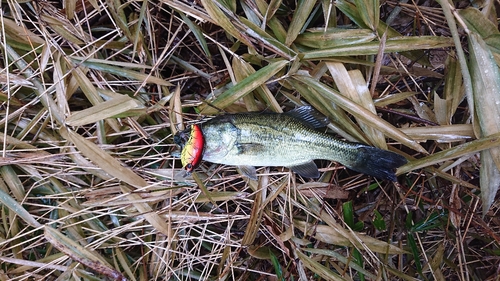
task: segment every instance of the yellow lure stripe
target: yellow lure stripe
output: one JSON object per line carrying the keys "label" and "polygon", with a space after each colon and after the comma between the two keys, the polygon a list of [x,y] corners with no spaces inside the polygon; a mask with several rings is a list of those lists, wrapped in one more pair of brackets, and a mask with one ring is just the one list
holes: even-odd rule
{"label": "yellow lure stripe", "polygon": [[181,162],[186,171],[190,172],[200,164],[203,154],[204,143],[204,139],[203,134],[199,125],[195,124],[191,126],[190,136],[188,140],[185,145],[181,153]]}

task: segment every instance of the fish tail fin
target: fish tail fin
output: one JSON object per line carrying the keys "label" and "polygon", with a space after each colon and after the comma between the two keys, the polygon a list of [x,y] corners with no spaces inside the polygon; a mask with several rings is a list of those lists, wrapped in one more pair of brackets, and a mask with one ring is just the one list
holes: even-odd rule
{"label": "fish tail fin", "polygon": [[377,178],[387,180],[396,181],[395,169],[407,163],[406,158],[396,153],[369,146],[364,146],[364,145],[357,148],[356,159],[346,166],[355,171],[376,177]]}

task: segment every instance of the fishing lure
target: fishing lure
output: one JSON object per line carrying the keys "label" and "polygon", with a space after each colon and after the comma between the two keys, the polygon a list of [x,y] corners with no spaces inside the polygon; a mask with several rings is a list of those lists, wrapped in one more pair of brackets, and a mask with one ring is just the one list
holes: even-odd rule
{"label": "fishing lure", "polygon": [[200,127],[198,124],[193,124],[190,128],[186,130],[181,132],[174,137],[174,142],[181,147],[181,162],[184,169],[188,172],[192,172],[200,163],[202,159],[204,146],[204,137]]}

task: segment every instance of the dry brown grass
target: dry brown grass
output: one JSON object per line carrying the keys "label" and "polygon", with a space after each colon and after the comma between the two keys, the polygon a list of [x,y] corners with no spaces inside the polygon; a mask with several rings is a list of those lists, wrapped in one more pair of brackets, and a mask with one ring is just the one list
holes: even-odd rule
{"label": "dry brown grass", "polygon": [[[295,1],[99,1],[8,1],[2,3],[0,17],[1,83],[0,139],[3,147],[0,162],[0,280],[444,280],[499,280],[500,207],[495,199],[499,183],[500,79],[498,72],[500,37],[493,1],[485,1],[480,10],[470,9],[468,1],[455,1],[456,10],[444,1],[382,1],[303,1],[297,9]],[[190,178],[179,178],[180,162],[174,156],[173,133],[209,114],[262,110],[285,111],[307,102],[331,119],[330,130],[346,140],[363,142],[400,152],[411,161],[398,170],[400,184],[382,182],[321,160],[322,177],[316,181],[301,178],[282,168],[259,168],[259,181],[245,180],[234,167],[203,163]]]}

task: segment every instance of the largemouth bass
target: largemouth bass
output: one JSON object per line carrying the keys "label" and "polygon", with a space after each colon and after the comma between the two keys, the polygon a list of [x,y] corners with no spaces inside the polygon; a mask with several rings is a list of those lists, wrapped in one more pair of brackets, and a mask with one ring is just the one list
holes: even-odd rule
{"label": "largemouth bass", "polygon": [[309,106],[303,106],[286,113],[245,113],[220,115],[204,123],[192,125],[188,130],[178,133],[174,138],[176,143],[181,146],[182,151],[181,158],[183,166],[188,172],[192,171],[201,159],[214,163],[239,166],[242,171],[251,178],[256,179],[255,166],[285,166],[303,177],[314,178],[319,177],[319,171],[313,160],[318,159],[324,159],[338,162],[352,170],[382,179],[396,181],[394,169],[408,162],[404,157],[396,153],[357,143],[344,142],[328,134],[321,132],[315,129],[328,125],[328,120]]}

